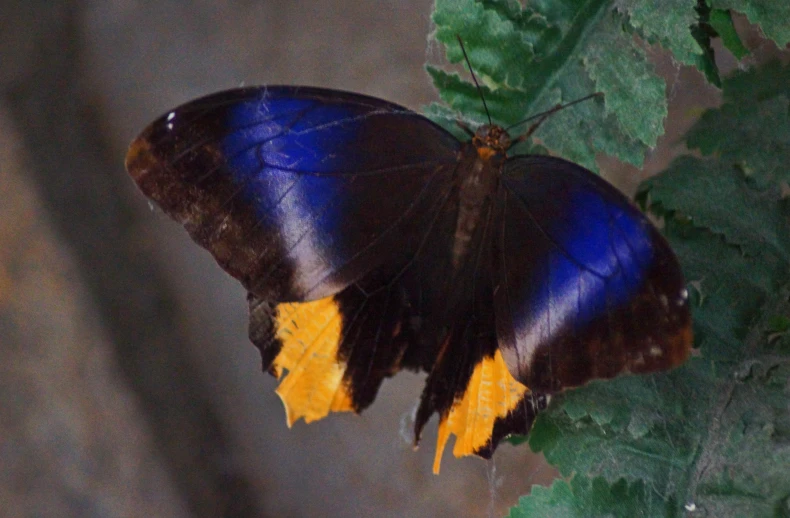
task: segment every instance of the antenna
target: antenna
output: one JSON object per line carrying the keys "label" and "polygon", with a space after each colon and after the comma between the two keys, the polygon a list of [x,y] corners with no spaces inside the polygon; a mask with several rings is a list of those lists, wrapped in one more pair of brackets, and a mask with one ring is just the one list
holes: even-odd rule
{"label": "antenna", "polygon": [[[531,116],[504,129],[508,131],[515,127],[533,120],[538,119],[525,133],[512,140],[511,146],[528,139],[549,116],[561,110],[595,97],[603,97],[603,93],[597,92],[564,104],[559,104],[552,108],[544,112]],[[470,61],[461,37],[456,35],[460,47],[465,61],[468,67],[475,86],[482,101],[485,112],[488,119],[489,125],[493,125],[490,113],[485,98]],[[475,133],[467,126],[459,121],[455,122],[467,133],[472,137]]]}
{"label": "antenna", "polygon": [[462,41],[460,35],[455,35],[458,41],[464,57],[477,90],[481,98],[487,118],[488,118],[489,125],[493,125],[491,118],[487,105],[486,101],[483,95],[482,90],[479,84],[473,69]]}
{"label": "antenna", "polygon": [[506,131],[510,131],[511,128],[528,122],[535,119],[539,119],[524,133],[512,141],[513,144],[527,140],[549,116],[561,110],[590,99],[596,97],[602,97],[603,93],[597,92],[564,104],[559,104],[547,111],[537,114],[505,128]]}

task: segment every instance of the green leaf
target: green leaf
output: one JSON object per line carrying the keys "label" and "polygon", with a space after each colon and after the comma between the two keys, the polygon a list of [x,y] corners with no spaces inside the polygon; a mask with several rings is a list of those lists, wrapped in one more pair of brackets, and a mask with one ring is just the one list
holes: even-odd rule
{"label": "green leaf", "polygon": [[759,25],[766,37],[772,39],[778,46],[783,47],[790,42],[790,7],[790,3],[782,0],[709,0],[709,4],[713,9],[722,10],[732,10],[745,14],[751,23]]}
{"label": "green leaf", "polygon": [[[719,110],[706,113],[688,137],[688,147],[699,150],[706,155],[717,154],[726,166],[734,166],[753,183],[762,185],[768,182],[775,184],[777,180],[790,181],[790,168],[784,158],[790,150],[790,119],[787,114],[790,107],[787,96],[779,96],[768,101],[760,102],[747,98],[726,104]],[[738,123],[728,127],[728,135],[723,135],[718,126],[724,118],[738,119]],[[766,126],[774,130],[770,133],[764,132]]]}
{"label": "green leaf", "polygon": [[605,93],[607,110],[615,113],[625,133],[653,148],[657,139],[663,132],[663,121],[667,113],[664,80],[653,72],[653,67],[646,59],[644,51],[638,46],[634,45],[631,37],[618,29],[619,20],[613,16],[606,16],[597,25],[598,34],[589,43],[582,59],[598,90]]}
{"label": "green leaf", "polygon": [[519,505],[511,509],[509,518],[555,517],[560,518],[577,518],[614,517],[631,518],[635,516],[647,516],[661,513],[667,504],[659,501],[640,482],[629,485],[624,479],[610,485],[606,480],[599,478],[591,480],[577,476],[568,483],[561,480],[555,481],[550,488],[535,487],[531,496],[520,500]]}
{"label": "green leaf", "polygon": [[712,27],[721,38],[725,47],[739,60],[746,56],[749,52],[742,42],[734,26],[731,14],[728,10],[715,9],[711,11],[709,23]]}
{"label": "green leaf", "polygon": [[712,59],[712,54],[708,54],[695,36],[694,29],[699,22],[699,16],[697,10],[697,0],[664,0],[660,2],[647,2],[643,0],[627,0],[615,3],[617,9],[624,14],[628,23],[642,38],[651,43],[658,43],[666,49],[671,51],[675,59],[681,63],[696,66],[702,70],[710,70],[718,81],[718,74]]}
{"label": "green leaf", "polygon": [[599,382],[564,395],[550,410],[539,415],[530,435],[530,444],[534,451],[542,451],[548,462],[558,467],[563,476],[578,473],[603,476],[610,480],[623,477],[630,481],[645,479],[658,486],[666,488],[676,488],[684,485],[694,454],[705,434],[700,422],[692,427],[689,419],[691,401],[683,397],[697,394],[707,376],[691,379],[685,367],[669,376],[663,375],[650,376],[645,379],[634,377],[622,377],[610,382]]}
{"label": "green leaf", "polygon": [[[758,255],[766,247],[785,261],[790,260],[790,236],[787,232],[786,219],[788,214],[781,200],[782,193],[778,182],[755,182],[745,172],[744,159],[737,161],[720,147],[721,160],[711,161],[688,157],[682,157],[660,176],[647,181],[644,185],[657,202],[671,198],[672,209],[693,216],[694,225],[703,227],[715,234],[722,235],[728,243],[740,246],[742,251],[753,256]],[[774,170],[768,155],[755,154],[755,160],[749,161],[753,176],[763,175]],[[713,134],[699,130],[713,122],[704,117],[691,134],[694,138],[702,134],[707,138]],[[740,126],[732,129],[734,135],[739,135]],[[790,138],[790,124],[785,130]],[[777,121],[777,128],[786,123]],[[722,141],[722,146],[729,145]],[[732,214],[741,215],[734,218]]]}
{"label": "green leaf", "polygon": [[692,35],[704,53],[698,57],[696,65],[705,75],[709,82],[718,87],[721,87],[721,80],[718,69],[715,62],[715,52],[713,46],[713,39],[716,35],[715,29],[711,26],[711,8],[704,2],[700,1],[697,5],[696,10],[699,16],[699,23],[691,27],[691,31]]}
{"label": "green leaf", "polygon": [[[652,516],[680,516],[691,510],[705,516],[788,516],[790,499],[790,284],[790,216],[785,198],[790,158],[788,115],[788,69],[772,63],[759,70],[739,74],[724,82],[725,105],[706,113],[689,133],[689,147],[701,150],[703,157],[681,156],[664,172],[642,184],[641,194],[652,212],[664,218],[664,230],[684,268],[692,297],[696,352],[686,364],[672,372],[642,376],[627,376],[595,383],[555,397],[549,409],[538,416],[529,438],[530,445],[566,476],[573,476],[571,483],[557,482],[549,489],[535,489],[512,510],[511,516],[582,516],[585,509],[613,516],[629,515],[624,502],[632,501],[631,515]],[[612,502],[605,499],[607,484],[596,490],[596,481],[603,479],[608,484],[625,484],[635,492]]]}
{"label": "green leaf", "polygon": [[728,79],[727,87],[724,91],[725,101],[729,104],[737,104],[754,101],[758,102],[776,97],[783,93],[785,97],[790,96],[790,68],[785,66],[778,62],[771,62],[763,65],[759,68],[740,72]]}

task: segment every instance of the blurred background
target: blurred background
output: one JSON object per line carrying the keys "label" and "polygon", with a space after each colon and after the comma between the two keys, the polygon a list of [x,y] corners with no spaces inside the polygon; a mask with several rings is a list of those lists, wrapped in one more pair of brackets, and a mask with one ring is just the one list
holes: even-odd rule
{"label": "blurred background", "polygon": [[[262,1],[0,0],[0,352],[0,515],[86,517],[147,516],[247,517],[286,516],[502,516],[534,483],[548,483],[555,473],[525,447],[501,446],[493,460],[454,459],[447,448],[440,477],[431,474],[436,422],[426,431],[423,446],[415,453],[410,443],[411,418],[424,378],[406,372],[385,383],[376,403],[361,416],[337,415],[307,426],[302,421],[288,430],[273,378],[261,372],[259,352],[248,342],[245,294],[186,233],[140,195],[122,167],[127,144],[153,118],[183,102],[220,89],[253,84],[304,84],[350,90],[381,97],[415,109],[438,98],[422,68],[426,59],[441,63],[442,49],[429,41],[431,0]],[[630,194],[643,176],[661,169],[678,149],[677,138],[703,107],[717,105],[720,96],[694,71],[679,67],[657,48],[650,53],[667,80],[671,103],[668,133],[641,172],[604,158],[601,162],[606,175]],[[761,55],[776,50],[754,33],[749,45]],[[725,70],[737,65],[726,52],[718,53]]]}

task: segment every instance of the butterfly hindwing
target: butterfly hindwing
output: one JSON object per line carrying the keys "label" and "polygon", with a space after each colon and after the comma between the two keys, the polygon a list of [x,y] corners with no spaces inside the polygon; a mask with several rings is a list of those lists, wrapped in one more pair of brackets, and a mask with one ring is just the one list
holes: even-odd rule
{"label": "butterfly hindwing", "polygon": [[290,87],[261,87],[224,91],[186,104],[157,119],[131,144],[126,167],[144,193],[185,226],[195,240],[210,251],[221,265],[250,291],[269,300],[312,300],[332,295],[385,262],[395,265],[406,262],[420,243],[436,211],[438,195],[445,189],[460,144],[455,138],[425,118],[396,105],[366,96],[322,89]]}
{"label": "butterfly hindwing", "polygon": [[610,378],[625,372],[642,373],[668,369],[683,362],[690,352],[691,334],[689,309],[683,277],[678,262],[665,240],[641,212],[609,184],[578,165],[553,157],[523,156],[507,160],[498,197],[500,220],[498,237],[494,239],[495,254],[494,271],[497,287],[495,294],[497,333],[502,353],[514,377],[537,393],[551,393],[598,378]]}
{"label": "butterfly hindwing", "polygon": [[285,407],[289,426],[302,417],[307,423],[322,418],[334,411],[361,411],[372,403],[384,378],[394,375],[403,367],[402,360],[407,348],[412,344],[404,327],[408,321],[408,307],[400,303],[397,287],[387,287],[372,294],[365,294],[353,285],[335,295],[310,302],[282,303],[273,307],[250,293],[250,339],[261,350],[264,368],[281,380],[277,392]]}
{"label": "butterfly hindwing", "polygon": [[441,317],[448,295],[452,225],[455,216],[449,195],[444,195],[435,218],[428,226],[425,238],[407,263],[392,270],[381,268],[367,274],[338,293],[315,301],[271,303],[250,293],[250,339],[262,352],[263,368],[283,380],[277,391],[285,406],[289,425],[302,417],[308,422],[321,418],[333,411],[361,411],[372,403],[383,380],[403,369],[430,371],[436,361],[437,339],[445,327]]}

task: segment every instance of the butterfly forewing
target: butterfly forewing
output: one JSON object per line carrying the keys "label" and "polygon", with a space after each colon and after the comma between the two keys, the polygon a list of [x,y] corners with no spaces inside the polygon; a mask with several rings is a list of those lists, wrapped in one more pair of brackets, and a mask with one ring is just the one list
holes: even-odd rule
{"label": "butterfly forewing", "polygon": [[385,101],[355,94],[312,88],[270,87],[232,90],[194,101],[170,112],[151,124],[132,145],[127,160],[128,170],[144,193],[185,226],[197,242],[208,249],[229,273],[240,280],[248,290],[268,300],[311,300],[334,294],[383,263],[405,262],[422,240],[435,214],[437,197],[449,180],[459,143],[455,138],[423,117]]}

